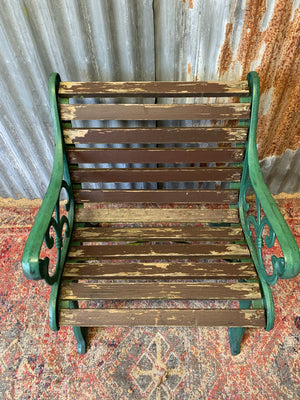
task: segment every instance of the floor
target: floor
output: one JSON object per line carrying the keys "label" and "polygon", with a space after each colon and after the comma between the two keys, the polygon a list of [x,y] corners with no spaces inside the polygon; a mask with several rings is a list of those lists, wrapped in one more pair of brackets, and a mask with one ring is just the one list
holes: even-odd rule
{"label": "floor", "polygon": [[[289,281],[279,281],[273,289],[276,314],[275,328],[270,332],[259,330],[248,330],[243,341],[241,354],[234,357],[230,355],[227,331],[222,328],[120,328],[90,329],[89,334],[89,349],[86,355],[77,355],[75,340],[71,329],[63,328],[57,333],[51,332],[48,326],[47,315],[49,288],[42,282],[26,281],[21,269],[22,251],[40,202],[2,200],[0,204],[0,264],[1,268],[0,297],[2,306],[0,316],[0,399],[73,399],[79,400],[90,399],[227,399],[300,399],[300,304],[299,295],[300,277]],[[276,199],[300,246],[300,196],[281,196]]]}

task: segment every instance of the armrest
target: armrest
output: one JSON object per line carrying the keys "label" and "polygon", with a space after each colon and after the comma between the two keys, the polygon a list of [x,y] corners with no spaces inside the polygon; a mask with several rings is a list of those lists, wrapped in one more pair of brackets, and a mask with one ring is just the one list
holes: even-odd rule
{"label": "armrest", "polygon": [[[255,244],[257,249],[259,261],[262,263],[261,248],[264,244],[261,237],[264,226],[268,226],[270,233],[264,240],[265,244],[270,248],[273,246],[276,236],[281,247],[283,257],[278,258],[274,255],[272,257],[273,271],[272,275],[266,273],[264,269],[262,273],[267,284],[275,284],[278,278],[288,279],[297,276],[300,270],[300,256],[297,244],[288,226],[276,204],[265,183],[261,172],[258,158],[256,142],[256,131],[259,101],[259,79],[256,72],[250,72],[247,77],[252,95],[251,116],[249,134],[248,146],[245,158],[243,175],[241,183],[241,190],[239,203],[241,219],[247,241],[251,236],[250,227],[251,223],[255,227],[256,235]],[[252,185],[256,197],[257,211],[257,219],[251,214],[247,219],[244,214],[248,209],[245,198],[247,189]],[[261,218],[260,211],[260,205],[266,216]]]}
{"label": "armrest", "polygon": [[[28,238],[23,252],[22,263],[23,272],[28,279],[36,280],[45,279],[47,283],[51,284],[56,281],[59,271],[57,267],[61,263],[63,243],[62,242],[62,230],[66,224],[66,231],[65,236],[69,241],[70,232],[73,222],[74,207],[72,205],[73,193],[72,193],[69,174],[66,157],[64,151],[63,141],[57,101],[57,95],[60,79],[58,74],[52,73],[49,79],[49,89],[51,112],[54,126],[55,140],[55,147],[52,173],[49,185],[45,196]],[[44,240],[50,249],[54,244],[54,239],[49,236],[49,230],[52,225],[57,237],[56,241],[57,253],[57,263],[54,275],[50,277],[48,273],[49,258],[40,259],[40,251]],[[68,218],[65,216],[59,217],[59,199],[62,188],[66,189],[68,196],[68,202],[65,208],[69,213]],[[55,209],[56,218],[51,217]]]}

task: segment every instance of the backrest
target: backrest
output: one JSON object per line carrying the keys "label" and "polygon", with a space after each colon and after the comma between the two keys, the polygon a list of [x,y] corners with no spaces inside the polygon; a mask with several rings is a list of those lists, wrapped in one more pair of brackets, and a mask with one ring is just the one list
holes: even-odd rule
{"label": "backrest", "polygon": [[61,82],[59,87],[60,107],[60,115],[63,122],[63,133],[74,191],[74,195],[76,203],[101,202],[186,203],[205,203],[238,204],[238,182],[240,181],[247,134],[247,121],[250,117],[249,89],[247,81],[236,82]]}

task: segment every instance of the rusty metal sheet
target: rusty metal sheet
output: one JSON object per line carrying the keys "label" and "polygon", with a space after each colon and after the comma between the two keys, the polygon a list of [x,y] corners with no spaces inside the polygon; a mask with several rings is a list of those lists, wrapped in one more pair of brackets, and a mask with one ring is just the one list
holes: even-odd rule
{"label": "rusty metal sheet", "polygon": [[[299,42],[300,5],[298,0],[241,1],[229,0],[142,0],[80,0],[73,2],[66,0],[12,0],[1,2],[0,15],[0,89],[2,95],[0,99],[0,197],[42,198],[50,178],[53,155],[53,136],[48,103],[47,80],[51,71],[59,71],[63,80],[74,81],[180,80],[193,81],[217,80],[224,81],[245,79],[248,71],[254,69],[259,73],[261,81],[261,101],[258,130],[258,148],[265,179],[275,193],[300,191],[300,179],[296,179],[299,167],[300,117]],[[186,126],[182,121],[179,126]]]}

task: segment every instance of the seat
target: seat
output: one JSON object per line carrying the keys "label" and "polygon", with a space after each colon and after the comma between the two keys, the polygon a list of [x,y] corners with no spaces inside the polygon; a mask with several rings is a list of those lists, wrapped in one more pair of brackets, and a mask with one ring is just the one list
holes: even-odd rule
{"label": "seat", "polygon": [[[232,354],[238,354],[245,327],[262,327],[272,329],[274,321],[274,309],[270,287],[280,277],[287,278],[295,276],[299,270],[299,252],[290,231],[262,180],[257,157],[255,135],[259,95],[258,76],[253,72],[248,75],[248,81],[234,82],[61,82],[58,74],[52,74],[49,81],[51,106],[56,138],[53,173],[47,193],[24,251],[23,266],[25,275],[32,279],[45,279],[52,287],[50,302],[50,327],[56,331],[61,326],[73,326],[80,354],[86,352],[86,327],[114,326],[228,326]],[[282,238],[285,232],[282,249],[289,255],[274,259],[273,274],[265,272],[261,255],[263,244],[273,247],[275,236]],[[45,235],[48,247],[57,246],[57,262],[54,274],[49,274],[49,259],[40,259],[38,255]],[[255,194],[258,210],[255,217],[249,214],[248,194],[251,187]],[[64,213],[59,212],[60,191],[64,191],[67,198]],[[263,235],[263,226],[269,229],[269,239],[259,241]],[[54,240],[48,231],[52,226],[58,239]],[[266,210],[261,216],[261,207]]]}

